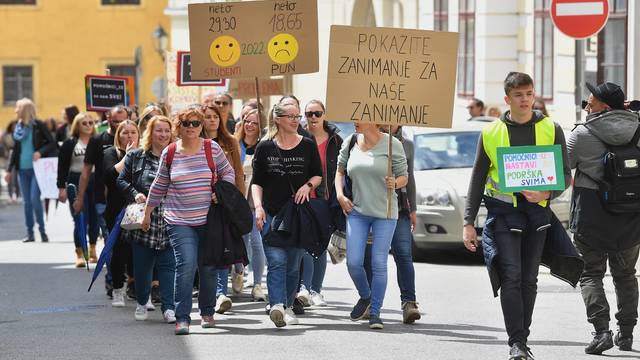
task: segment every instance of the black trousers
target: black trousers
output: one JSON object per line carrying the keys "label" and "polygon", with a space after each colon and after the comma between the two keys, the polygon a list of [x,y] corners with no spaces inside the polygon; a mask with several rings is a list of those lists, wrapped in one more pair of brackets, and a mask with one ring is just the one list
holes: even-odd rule
{"label": "black trousers", "polygon": [[[122,289],[126,280],[125,274],[131,279],[134,279],[133,272],[133,265],[132,246],[124,237],[122,230],[120,236],[114,245],[111,256],[110,264],[112,277],[113,289]],[[110,234],[113,229],[114,223],[110,223],[108,227]]]}
{"label": "black trousers", "polygon": [[526,344],[530,332],[530,328],[537,291],[537,283],[538,271],[546,237],[546,230],[536,231],[535,227],[527,227],[521,232],[510,230],[503,218],[497,216],[494,231],[495,241],[498,249],[497,262],[498,272],[501,282],[500,297],[502,310],[506,328],[509,338],[509,347],[518,342]]}
{"label": "black trousers", "polygon": [[613,253],[598,250],[588,245],[588,240],[576,235],[575,242],[576,246],[583,256],[585,267],[580,279],[581,292],[585,304],[588,321],[598,331],[609,329],[610,309],[606,296],[603,283],[608,261],[615,289],[617,301],[617,312],[615,316],[619,327],[623,332],[631,334],[633,329],[637,322],[638,314],[638,285],[635,266],[639,256],[640,244],[629,249]]}

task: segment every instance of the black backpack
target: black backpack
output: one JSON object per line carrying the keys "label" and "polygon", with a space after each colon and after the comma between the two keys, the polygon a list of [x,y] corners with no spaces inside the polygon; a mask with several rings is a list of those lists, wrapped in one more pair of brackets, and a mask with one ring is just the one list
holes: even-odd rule
{"label": "black backpack", "polygon": [[640,126],[639,126],[630,142],[624,145],[610,145],[600,139],[606,147],[607,151],[604,155],[603,159],[604,167],[604,176],[601,181],[597,181],[589,176],[587,176],[599,184],[599,193],[603,206],[607,211],[615,213],[640,213],[640,149],[637,145],[640,138]]}

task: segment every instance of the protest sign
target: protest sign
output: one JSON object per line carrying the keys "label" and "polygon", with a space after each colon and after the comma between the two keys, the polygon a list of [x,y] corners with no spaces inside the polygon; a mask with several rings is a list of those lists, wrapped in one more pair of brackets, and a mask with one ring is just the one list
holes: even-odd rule
{"label": "protest sign", "polygon": [[327,119],[331,121],[358,121],[389,125],[400,125],[451,128],[456,77],[458,38],[457,33],[404,29],[355,27],[333,25],[331,29],[329,55],[327,93]]}
{"label": "protest sign", "polygon": [[177,56],[177,67],[176,86],[224,86],[227,80],[225,79],[201,80],[197,80],[192,78],[191,67],[191,56],[190,52],[186,51],[178,51]]}
{"label": "protest sign", "polygon": [[497,152],[498,170],[500,187],[500,191],[507,192],[517,192],[523,190],[545,191],[550,190],[565,190],[565,185],[563,167],[562,149],[560,145],[546,145],[544,146],[526,146],[498,147]]}
{"label": "protest sign", "polygon": [[59,192],[56,181],[57,179],[58,157],[50,157],[48,158],[42,158],[34,162],[33,163],[33,168],[38,186],[41,193],[41,199],[58,199]]}
{"label": "protest sign", "polygon": [[133,95],[133,79],[129,77],[103,76],[94,75],[85,75],[86,104],[87,111],[97,111],[102,112],[109,111],[113,106],[120,105],[128,106],[134,102]]}
{"label": "protest sign", "polygon": [[188,4],[190,46],[192,65],[192,76],[199,79],[255,77],[318,72],[319,70],[317,0],[270,0],[260,1]]}
{"label": "protest sign", "polygon": [[[256,84],[255,80],[243,79],[233,79],[230,81],[229,90],[230,94],[235,98],[245,99],[257,97],[256,88]],[[284,95],[284,78],[273,79],[265,78],[260,78],[258,83],[260,96]]]}

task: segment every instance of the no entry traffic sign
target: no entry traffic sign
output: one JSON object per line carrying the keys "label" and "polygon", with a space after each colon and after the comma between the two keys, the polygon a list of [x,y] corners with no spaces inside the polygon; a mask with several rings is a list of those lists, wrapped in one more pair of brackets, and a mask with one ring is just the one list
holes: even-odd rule
{"label": "no entry traffic sign", "polygon": [[605,25],[607,21],[609,13],[609,7],[608,0],[552,0],[550,10],[551,17],[554,24],[561,32],[570,37],[578,39],[586,38],[598,33]]}

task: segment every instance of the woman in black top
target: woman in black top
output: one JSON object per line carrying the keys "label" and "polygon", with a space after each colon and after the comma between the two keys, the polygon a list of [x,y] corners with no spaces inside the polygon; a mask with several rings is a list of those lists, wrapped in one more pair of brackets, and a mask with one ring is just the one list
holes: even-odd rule
{"label": "woman in black top", "polygon": [[[174,288],[175,262],[174,254],[165,228],[162,205],[155,208],[151,215],[150,229],[148,231],[134,230],[129,232],[129,239],[132,245],[133,260],[136,265],[134,269],[134,276],[136,280],[136,293],[137,305],[135,313],[135,320],[147,320],[147,305],[151,289],[154,266],[157,266],[163,316],[166,322],[171,323],[175,322]],[[158,171],[162,151],[173,139],[171,122],[167,117],[160,115],[155,115],[148,122],[141,143],[141,148],[128,152],[125,157],[124,168],[117,180],[117,187],[125,196],[128,204],[135,203],[142,204],[146,203],[148,193]]]}
{"label": "woman in black top", "polygon": [[[277,105],[273,108],[275,125],[270,137],[258,144],[253,161],[253,174],[252,195],[256,211],[256,223],[264,238],[269,233],[271,220],[292,198],[298,204],[309,201],[310,194],[322,181],[322,170],[317,148],[313,140],[301,137],[297,132],[301,116],[297,107],[293,105]],[[265,242],[264,246],[268,266],[267,283],[271,308],[269,317],[277,327],[298,324],[291,308],[298,286],[300,262],[304,251],[300,248],[300,244],[290,244],[285,247],[270,246]]]}
{"label": "woman in black top", "polygon": [[[76,186],[76,191],[84,164],[84,158],[88,142],[95,132],[95,121],[91,116],[86,113],[79,113],[73,120],[70,126],[69,138],[64,141],[60,149],[58,156],[58,169],[57,186],[59,190],[59,199],[62,203],[67,201],[67,186],[72,185]],[[88,228],[89,241],[90,245],[89,260],[92,264],[97,262],[96,252],[95,248],[99,231],[97,220],[97,214],[93,200],[93,196],[88,195],[93,193],[93,176],[89,180],[88,190],[85,194],[85,203],[88,205],[83,208],[84,221]],[[82,246],[82,242],[87,240],[80,237],[79,226],[80,217],[76,216],[70,203],[70,209],[75,223],[74,232],[74,241],[76,250],[76,267],[80,268],[84,266],[84,260]]]}
{"label": "woman in black top", "polygon": [[[127,203],[123,193],[116,187],[116,180],[124,168],[124,158],[126,153],[138,147],[139,135],[137,126],[132,120],[125,120],[119,124],[114,137],[114,146],[109,148],[104,151],[103,163],[104,169],[104,183],[107,190],[106,203],[106,207],[104,215],[109,232],[113,230],[117,216]],[[113,297],[112,306],[119,307],[124,307],[124,293],[125,267],[130,279],[133,279],[133,269],[131,257],[131,246],[126,242],[125,238],[126,232],[122,231],[118,240],[114,246],[111,258],[111,267],[113,286]]]}

